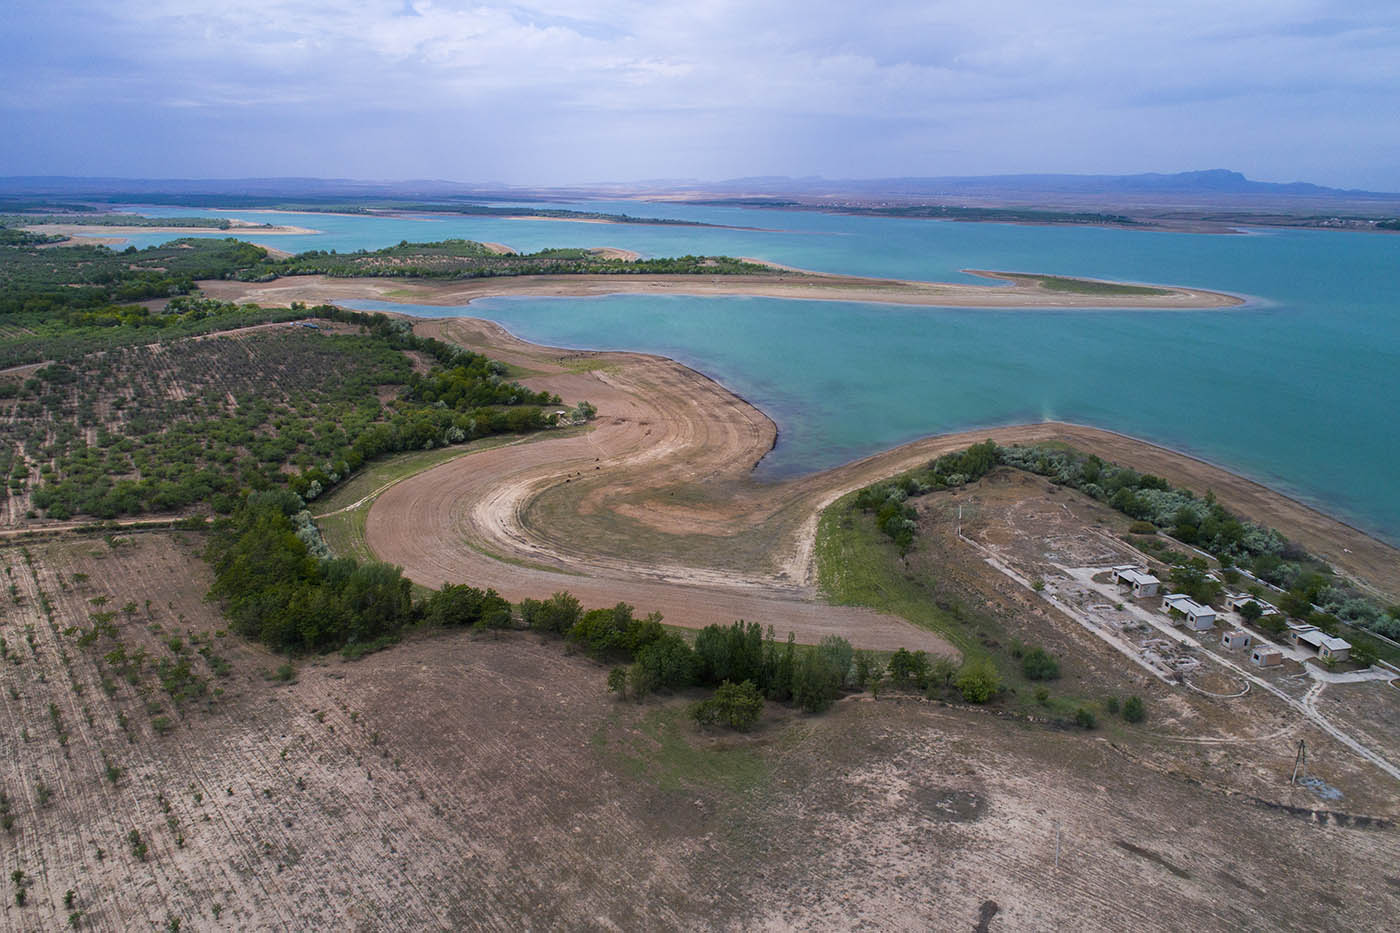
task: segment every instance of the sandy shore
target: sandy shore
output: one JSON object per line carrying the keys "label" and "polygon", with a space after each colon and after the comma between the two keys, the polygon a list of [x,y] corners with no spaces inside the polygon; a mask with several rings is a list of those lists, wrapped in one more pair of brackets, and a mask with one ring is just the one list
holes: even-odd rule
{"label": "sandy shore", "polygon": [[1200,310],[1240,306],[1243,299],[1214,291],[1161,285],[1162,294],[1140,295],[1077,294],[1047,290],[1025,276],[1001,286],[917,282],[795,272],[791,274],[759,275],[573,275],[500,277],[448,281],[310,276],[287,277],[265,283],[203,282],[200,287],[215,298],[278,305],[299,301],[314,303],[366,299],[441,306],[464,306],[477,299],[501,296],[539,296],[572,297],[632,294],[707,296],[756,296],[794,299],[868,302],[933,307],[995,308]]}
{"label": "sandy shore", "polygon": [[198,235],[221,234],[228,236],[241,236],[249,234],[260,236],[298,235],[317,234],[317,230],[295,226],[274,226],[268,227],[244,222],[232,221],[233,226],[226,230],[208,227],[142,226],[116,226],[69,224],[44,224],[28,226],[21,229],[40,234],[63,235],[87,245],[113,245],[127,242],[127,237],[145,234]]}
{"label": "sandy shore", "polygon": [[1400,595],[1400,551],[1282,495],[1194,458],[1111,432],[1056,422],[981,430],[928,438],[829,471],[777,484],[755,481],[751,468],[773,445],[777,428],[762,412],[702,375],[666,358],[630,353],[584,353],[527,344],[488,322],[462,318],[418,322],[418,332],[447,338],[541,374],[526,380],[532,387],[594,402],[601,411],[591,430],[473,453],[400,481],[378,495],[366,519],[365,540],[380,558],[403,566],[410,577],[430,587],[454,580],[494,587],[512,600],[567,589],[592,606],[626,601],[645,611],[658,608],[674,624],[697,627],[742,618],[793,630],[806,642],[839,631],[860,647],[952,650],[934,636],[888,615],[823,604],[816,590],[813,546],[819,512],[847,492],[988,437],[1005,444],[1062,441],[1198,490],[1211,489],[1228,508],[1274,527],[1380,592]]}

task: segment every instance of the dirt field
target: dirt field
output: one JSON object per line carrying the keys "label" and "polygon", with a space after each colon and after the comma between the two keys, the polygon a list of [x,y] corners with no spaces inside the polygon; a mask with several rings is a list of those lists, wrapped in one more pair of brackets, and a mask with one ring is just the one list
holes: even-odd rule
{"label": "dirt field", "polygon": [[[23,906],[8,879],[0,926],[18,930],[60,929],[75,910],[82,929],[186,929],[900,929],[1382,929],[1400,907],[1393,866],[1400,844],[1395,828],[1279,808],[1280,799],[1199,782],[1118,735],[1071,733],[913,700],[848,698],[820,718],[771,707],[761,728],[745,736],[698,734],[681,713],[687,697],[636,703],[613,701],[602,688],[604,669],[530,635],[422,637],[352,664],[333,659],[302,665],[293,684],[263,677],[279,661],[218,632],[222,623],[201,598],[208,579],[194,539],[144,533],[127,539],[36,543],[0,552],[16,590],[4,597],[0,780],[12,826],[0,831],[3,877],[22,870]],[[181,658],[169,638],[209,641],[229,668],[222,676],[191,651],[209,693],[175,706],[149,667],[131,683],[102,657],[116,641],[155,660]],[[69,630],[113,610],[118,634],[83,647]],[[149,703],[172,721],[159,733]]]}
{"label": "dirt field", "polygon": [[[742,295],[814,300],[860,301],[936,307],[1037,308],[1098,308],[1199,309],[1235,307],[1244,301],[1228,294],[1175,286],[1153,286],[1160,294],[1084,294],[1043,289],[1038,280],[1026,277],[1004,280],[998,287],[876,279],[792,271],[792,275],[602,275],[520,276],[442,282],[400,279],[339,279],[322,276],[301,276],[264,283],[200,281],[200,289],[216,299],[276,305],[299,301],[318,303],[360,298],[435,305],[465,305],[474,299],[507,295],[578,296],[618,294],[689,295]],[[612,258],[637,258],[615,250]]]}

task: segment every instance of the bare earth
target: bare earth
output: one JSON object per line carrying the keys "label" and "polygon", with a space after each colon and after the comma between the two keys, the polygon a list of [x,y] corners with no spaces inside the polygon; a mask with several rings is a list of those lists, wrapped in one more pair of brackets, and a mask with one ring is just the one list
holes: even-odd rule
{"label": "bare earth", "polygon": [[600,414],[590,431],[472,453],[394,483],[374,497],[365,521],[365,542],[381,559],[403,565],[408,576],[430,587],[448,581],[492,585],[512,600],[567,589],[592,606],[627,601],[645,612],[657,608],[674,624],[696,627],[741,618],[795,631],[804,642],[838,631],[863,648],[921,647],[952,652],[934,636],[887,615],[823,605],[815,588],[812,548],[820,510],[851,490],[989,437],[1003,444],[1062,441],[1202,491],[1212,488],[1223,504],[1278,529],[1383,594],[1400,593],[1400,558],[1395,549],[1255,483],[1195,459],[1110,432],[1060,422],[1006,427],[929,438],[822,473],[776,484],[754,481],[750,468],[772,447],[777,429],[765,415],[711,380],[669,359],[633,353],[584,353],[535,346],[514,338],[492,323],[469,319],[419,321],[417,331],[456,341],[539,374],[524,380],[532,387],[597,404]]}
{"label": "bare earth", "polygon": [[[898,696],[851,696],[816,718],[771,704],[752,734],[699,733],[683,714],[690,696],[619,703],[604,691],[605,668],[525,633],[474,638],[462,631],[418,638],[360,661],[305,660],[291,684],[264,678],[281,660],[221,629],[198,536],[139,534],[108,543],[97,537],[0,549],[13,589],[0,620],[9,655],[0,662],[0,785],[13,826],[0,832],[0,929],[63,930],[76,910],[79,929],[286,930],[910,930],[1381,930],[1400,908],[1395,827],[1395,795],[1369,795],[1325,755],[1318,766],[1347,796],[1329,805],[1288,784],[1288,742],[1257,740],[1258,705],[1151,693],[1149,725],[1071,732]],[[1089,641],[1066,661],[1102,690],[1139,690]],[[178,704],[165,693],[154,665],[185,660],[208,682],[207,694]],[[77,636],[102,598],[114,613],[119,636],[84,645]],[[117,642],[149,659],[130,679],[105,658]],[[229,663],[222,674],[205,665],[203,649]],[[22,871],[25,904],[15,901],[12,872]]]}
{"label": "bare earth", "polygon": [[738,295],[813,300],[853,301],[934,307],[1002,308],[1076,308],[1189,310],[1235,307],[1244,303],[1238,296],[1177,286],[1157,286],[1164,294],[1134,295],[1079,294],[1046,290],[1031,278],[1010,279],[1011,284],[992,286],[919,282],[807,273],[793,270],[791,275],[576,275],[497,277],[452,281],[436,281],[298,276],[261,283],[225,281],[200,282],[202,290],[219,299],[275,305],[299,301],[314,303],[361,299],[372,299],[431,305],[462,306],[480,298],[513,295],[554,296],[592,296],[626,294],[715,296]]}

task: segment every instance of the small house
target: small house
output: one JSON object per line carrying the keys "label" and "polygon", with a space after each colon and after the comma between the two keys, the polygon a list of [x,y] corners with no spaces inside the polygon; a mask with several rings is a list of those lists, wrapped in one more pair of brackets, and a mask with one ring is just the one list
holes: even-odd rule
{"label": "small house", "polygon": [[1266,645],[1260,645],[1253,648],[1250,657],[1251,663],[1258,667],[1266,668],[1281,665],[1284,659],[1282,652],[1277,648]]}
{"label": "small house", "polygon": [[1236,629],[1225,632],[1222,636],[1221,643],[1223,647],[1230,649],[1246,649],[1250,647],[1253,641],[1252,635],[1242,630]]}
{"label": "small house", "polygon": [[1149,597],[1157,595],[1160,582],[1155,576],[1133,565],[1125,565],[1112,568],[1114,581],[1117,585],[1130,587],[1135,598]]}
{"label": "small house", "polygon": [[1248,593],[1226,593],[1225,598],[1226,608],[1232,611],[1239,612],[1243,606],[1249,603],[1254,603],[1260,607],[1261,611],[1260,617],[1280,614],[1278,609],[1269,603]]}
{"label": "small house", "polygon": [[1169,594],[1163,598],[1162,610],[1174,618],[1184,618],[1189,628],[1195,631],[1207,631],[1215,625],[1216,613],[1211,607],[1199,604],[1185,594]]}
{"label": "small house", "polygon": [[1344,661],[1348,659],[1352,646],[1343,639],[1329,635],[1313,625],[1290,625],[1288,635],[1289,641],[1300,647],[1308,647],[1315,651],[1320,658],[1333,661]]}

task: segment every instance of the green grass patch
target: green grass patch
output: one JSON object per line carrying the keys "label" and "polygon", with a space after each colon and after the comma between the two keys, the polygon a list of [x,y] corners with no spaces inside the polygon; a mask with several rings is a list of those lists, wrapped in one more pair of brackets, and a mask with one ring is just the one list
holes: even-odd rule
{"label": "green grass patch", "polygon": [[815,548],[820,590],[829,603],[840,605],[867,607],[897,615],[920,627],[943,635],[968,657],[983,656],[988,653],[953,612],[939,606],[930,581],[923,581],[906,571],[898,546],[875,527],[874,518],[854,508],[852,494],[837,501],[824,512],[820,520]]}
{"label": "green grass patch", "polygon": [[772,769],[762,757],[752,749],[693,744],[694,732],[685,706],[669,705],[648,711],[633,732],[620,739],[610,739],[608,725],[602,726],[591,738],[592,746],[618,769],[638,779],[647,781],[666,791],[700,788],[725,791],[740,796],[761,789],[768,781]]}
{"label": "green grass patch", "polygon": [[1039,282],[1041,289],[1057,292],[1089,295],[1158,296],[1170,294],[1168,290],[1159,288],[1054,276],[1037,276],[1025,276]]}

